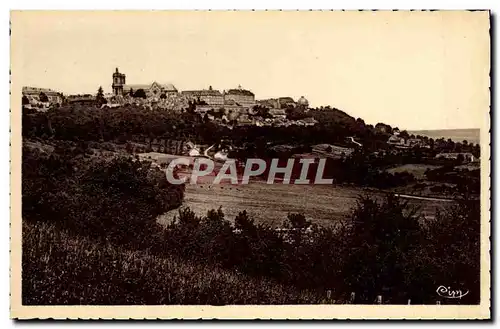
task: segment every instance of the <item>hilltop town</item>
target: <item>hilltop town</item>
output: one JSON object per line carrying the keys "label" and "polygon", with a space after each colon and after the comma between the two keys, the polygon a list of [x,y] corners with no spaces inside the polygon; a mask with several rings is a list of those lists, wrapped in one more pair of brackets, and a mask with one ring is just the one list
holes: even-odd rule
{"label": "hilltop town", "polygon": [[[307,127],[316,125],[325,116],[319,112],[340,114],[342,120],[355,120],[339,110],[330,107],[310,108],[308,100],[302,95],[297,101],[288,96],[265,99],[257,99],[252,91],[239,87],[220,91],[208,85],[208,89],[179,91],[172,83],[159,83],[155,81],[149,84],[127,84],[126,73],[121,73],[117,67],[111,76],[111,93],[104,93],[101,86],[94,95],[89,94],[66,95],[57,91],[45,88],[22,87],[22,103],[24,109],[42,112],[63,106],[81,106],[107,108],[115,108],[133,106],[149,110],[156,110],[177,113],[189,112],[197,115],[205,122],[211,122],[219,126],[231,129],[243,126],[270,127],[282,127],[297,126]],[[373,155],[378,156],[389,153],[408,152],[413,149],[428,150],[437,149],[443,152],[430,152],[437,159],[446,159],[469,163],[477,163],[479,155],[477,144],[474,149],[457,147],[450,140],[429,138],[425,136],[411,135],[395,127],[382,123],[373,126],[365,124],[360,118],[355,123],[364,126],[379,134],[386,135],[385,146],[378,146],[371,150]],[[329,144],[319,144],[313,147],[317,151],[313,154],[337,158],[348,156],[364,145],[358,141],[361,136],[345,137],[341,145]]]}
{"label": "hilltop town", "polygon": [[[467,255],[461,266],[472,269],[478,257],[474,248],[477,243],[464,244],[471,228],[478,228],[480,187],[479,144],[415,135],[383,123],[372,125],[333,107],[311,108],[305,98],[294,101],[290,96],[258,101],[251,91],[240,88],[218,91],[214,89],[179,91],[172,84],[127,85],[123,74],[116,71],[113,75],[113,94],[105,95],[100,87],[96,95],[64,95],[52,90],[28,88],[23,89],[23,215],[26,252],[22,271],[27,274],[25,304],[80,303],[124,304],[131,300],[152,303],[207,303],[205,297],[198,297],[198,284],[184,280],[195,275],[204,279],[210,276],[198,268],[189,267],[188,274],[176,271],[188,262],[213,266],[238,275],[243,273],[253,280],[271,279],[289,289],[319,291],[314,302],[323,303],[324,292],[340,286],[334,297],[341,303],[358,300],[366,304],[379,294],[398,303],[434,303],[434,287],[422,295],[421,290],[400,286],[389,276],[387,283],[396,287],[390,290],[374,289],[369,296],[351,297],[364,292],[364,272],[352,266],[360,259],[378,274],[379,261],[363,248],[373,235],[385,246],[389,239],[404,247],[418,233],[413,254],[400,253],[409,282],[427,282],[421,274],[421,264],[440,268],[429,280],[441,283],[459,255]],[[324,175],[333,184],[317,185],[285,184],[281,179],[270,185],[258,176],[248,184],[217,184],[209,177],[194,184],[173,185],[166,181],[166,168],[173,159],[207,157],[208,151],[224,144],[230,147],[224,157],[238,161],[252,158],[266,161],[278,159],[282,169],[290,158],[294,160],[325,160]],[[81,250],[95,250],[100,260],[109,258],[101,253],[100,240],[115,248],[109,259],[129,259],[130,250],[135,250],[133,264],[144,264],[140,272],[154,275],[155,280],[138,273],[133,266],[122,264],[124,277],[97,265],[85,266],[98,276],[92,288],[104,286],[107,293],[84,294],[90,289],[86,281],[69,295],[62,292],[74,279],[59,275],[90,262]],[[234,304],[236,292],[249,293],[248,281],[228,280],[242,284],[217,300]],[[53,250],[74,260],[69,269],[52,257],[38,256],[41,248],[44,256]],[[468,280],[470,286],[478,285],[472,271],[460,273],[457,280]],[[117,288],[138,281],[135,295]],[[190,291],[194,291],[166,300],[164,291]],[[442,265],[442,256],[455,252],[452,265]],[[157,267],[165,263],[176,272],[172,278],[164,279],[169,269]],[[142,299],[142,291],[158,292],[147,300]],[[451,233],[455,244],[439,243]],[[216,285],[207,296],[217,296],[220,286]],[[40,293],[41,284],[50,288],[51,294]],[[302,173],[293,167],[292,182]],[[359,283],[351,284],[349,280],[360,275]],[[165,255],[173,255],[175,262],[165,260]],[[69,236],[87,239],[74,242]],[[284,303],[290,303],[291,297],[284,297]],[[39,259],[50,259],[49,266]],[[137,253],[147,250],[148,256]],[[386,251],[392,258],[393,249]],[[470,301],[479,298],[471,294]]]}
{"label": "hilltop town", "polygon": [[287,126],[291,125],[306,126],[314,125],[317,121],[310,116],[303,115],[303,117],[293,120],[287,119],[287,110],[305,113],[309,110],[309,101],[303,96],[296,101],[291,97],[281,97],[269,99],[256,100],[254,92],[239,87],[221,91],[210,86],[206,89],[180,91],[171,83],[162,84],[155,81],[149,84],[132,84],[126,83],[126,74],[120,73],[117,67],[112,75],[112,93],[103,93],[102,88],[97,94],[65,95],[60,92],[44,88],[24,87],[22,92],[23,96],[23,105],[29,108],[45,111],[51,107],[58,106],[65,104],[92,105],[98,104],[103,107],[115,107],[129,105],[135,105],[150,109],[160,109],[175,112],[181,112],[190,108],[206,119],[223,124],[231,123],[239,125],[274,126]]}

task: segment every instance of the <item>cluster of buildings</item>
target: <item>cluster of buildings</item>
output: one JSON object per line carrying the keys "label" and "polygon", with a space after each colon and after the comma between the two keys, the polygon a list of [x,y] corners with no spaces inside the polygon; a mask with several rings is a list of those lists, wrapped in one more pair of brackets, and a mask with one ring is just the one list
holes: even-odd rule
{"label": "cluster of buildings", "polygon": [[47,108],[52,104],[61,104],[63,101],[63,97],[62,93],[55,91],[51,89],[44,88],[26,87],[22,87],[22,93],[23,97],[22,102],[23,106],[35,106],[43,109]]}
{"label": "cluster of buildings", "polygon": [[164,84],[154,82],[144,85],[134,85],[126,83],[126,75],[122,73],[116,68],[113,77],[112,87],[113,91],[113,97],[117,99],[131,97],[146,99],[149,103],[160,103],[165,100],[172,99],[177,99],[185,102],[192,102],[196,103],[197,112],[205,112],[211,109],[216,110],[224,109],[233,112],[246,112],[251,111],[257,105],[270,109],[271,115],[279,116],[285,114],[284,110],[290,107],[303,106],[306,110],[309,104],[306,98],[302,97],[296,102],[290,97],[283,97],[274,99],[260,100],[255,100],[255,94],[249,90],[243,89],[240,84],[237,88],[220,91],[209,86],[208,89],[192,90],[179,91],[172,83]]}
{"label": "cluster of buildings", "polygon": [[71,95],[65,96],[60,92],[50,89],[45,88],[27,87],[22,87],[22,105],[28,108],[32,108],[40,110],[46,110],[52,106],[56,105],[60,105],[63,103],[68,103],[84,105],[93,105],[96,99],[95,95],[86,94],[78,95]]}
{"label": "cluster of buildings", "polygon": [[[116,68],[112,75],[112,92],[101,96],[106,100],[105,104],[97,103],[97,95],[86,94],[70,95],[64,95],[60,92],[45,88],[22,87],[23,107],[44,111],[51,107],[63,104],[72,104],[86,106],[117,107],[129,104],[141,106],[151,109],[158,108],[174,111],[181,111],[194,105],[196,113],[209,120],[228,126],[241,125],[272,126],[284,127],[293,125],[302,126],[313,126],[318,122],[312,117],[296,120],[288,120],[286,110],[291,108],[301,108],[307,112],[309,104],[306,98],[302,97],[296,101],[291,97],[284,97],[256,100],[254,92],[241,87],[225,90],[217,90],[210,86],[206,89],[180,91],[171,83],[162,84],[155,81],[149,84],[127,84],[126,75]],[[258,110],[264,107],[269,115],[261,116]]]}
{"label": "cluster of buildings", "polygon": [[421,147],[422,148],[430,148],[430,146],[425,144],[423,140],[419,138],[404,138],[404,137],[400,135],[400,132],[397,128],[393,130],[393,134],[389,138],[387,142],[388,144],[402,149],[409,148]]}
{"label": "cluster of buildings", "polygon": [[294,98],[288,97],[273,98],[269,99],[259,100],[257,102],[258,105],[272,109],[286,109],[290,107],[303,107],[307,110],[309,105],[308,100],[303,96],[302,95],[296,103],[293,99]]}
{"label": "cluster of buildings", "polygon": [[[206,89],[180,91],[171,83],[162,84],[155,81],[149,84],[127,84],[126,75],[116,68],[112,75],[112,93],[102,95],[107,102],[104,106],[111,107],[129,104],[139,105],[149,108],[160,108],[175,111],[180,111],[194,104],[196,112],[203,116],[207,114],[210,120],[214,120],[213,111],[223,113],[223,119],[227,121],[236,121],[241,124],[265,126],[270,125],[287,126],[292,124],[306,126],[316,124],[315,119],[309,118],[292,122],[286,119],[286,109],[293,107],[301,107],[307,112],[309,104],[306,98],[302,96],[296,103],[292,97],[284,97],[260,100],[256,100],[254,93],[241,87],[225,90],[217,90],[210,86]],[[96,95],[85,94],[81,95],[69,95],[65,97],[61,93],[48,89],[23,87],[23,106],[32,106],[39,109],[45,109],[56,104],[68,103],[83,105],[91,105],[96,103]],[[256,119],[255,107],[266,108],[269,114],[268,118]]]}
{"label": "cluster of buildings", "polygon": [[[140,105],[149,108],[160,108],[175,111],[180,111],[194,105],[197,113],[207,119],[224,125],[230,123],[238,125],[274,126],[280,127],[293,125],[302,126],[314,126],[317,122],[314,118],[310,117],[299,120],[288,120],[286,111],[291,108],[298,108],[308,112],[310,102],[303,96],[296,101],[291,97],[284,97],[256,100],[254,93],[239,86],[237,88],[219,91],[211,86],[207,89],[179,91],[172,83],[162,84],[155,81],[149,84],[126,84],[126,75],[117,68],[112,75],[112,93],[101,95],[107,101],[106,107],[116,107],[128,104]],[[53,106],[57,106],[64,103],[94,106],[97,99],[96,95],[87,94],[71,95],[66,96],[55,90],[44,88],[22,87],[22,106],[44,111]],[[418,138],[405,138],[399,134],[399,130],[383,124],[377,124],[376,129],[382,132],[393,132],[386,143],[398,149],[410,149],[415,147],[430,148],[424,141]],[[343,148],[331,145],[322,144],[316,146],[312,153],[327,155],[333,157],[343,157],[352,153],[353,148]],[[463,157],[465,162],[477,161],[471,153],[439,153],[436,158],[456,159]],[[263,117],[258,114],[259,109],[265,108],[269,116]],[[354,144],[362,145],[352,140]]]}
{"label": "cluster of buildings", "polygon": [[157,82],[143,85],[137,85],[127,84],[125,74],[119,72],[118,67],[113,75],[113,81],[112,85],[114,98],[129,97],[139,97],[153,102],[157,102],[163,99],[174,98],[181,98],[187,101],[195,102],[199,105],[204,105],[216,109],[234,106],[250,108],[256,105],[255,96],[251,91],[242,88],[239,85],[238,88],[221,91],[214,89],[210,86],[208,89],[194,90],[187,90],[179,92],[173,84],[161,84]]}
{"label": "cluster of buildings", "polygon": [[[418,147],[421,148],[425,148],[429,149],[430,145],[426,144],[422,139],[418,138],[406,138],[406,139],[399,135],[399,130],[395,129],[392,136],[390,136],[387,142],[388,144],[393,146],[398,149],[409,149]],[[435,159],[459,160],[461,158],[463,162],[468,163],[477,162],[478,160],[472,153],[468,152],[444,152],[436,154]]]}
{"label": "cluster of buildings", "polygon": [[429,147],[428,145],[424,145],[423,141],[421,139],[415,138],[408,138],[406,139],[396,134],[393,134],[395,135],[390,136],[387,142],[389,144],[394,146],[398,148],[403,148],[424,147]]}
{"label": "cluster of buildings", "polygon": [[[267,108],[276,110],[285,109],[291,106],[308,106],[308,101],[303,96],[296,102],[290,97],[283,97],[272,99],[260,100],[256,100],[254,93],[239,86],[237,88],[220,91],[212,88],[197,90],[189,90],[179,91],[172,83],[162,84],[155,81],[150,84],[127,84],[125,74],[120,72],[117,67],[112,76],[112,94],[105,94],[105,98],[111,101],[129,97],[146,99],[150,102],[158,102],[165,99],[174,98],[181,98],[187,101],[197,102],[198,105],[202,105],[209,106],[215,109],[230,107],[241,107],[252,108],[256,105],[260,105]],[[43,88],[23,87],[22,93],[30,104],[38,103],[59,104],[66,100],[78,99],[78,102],[95,96],[86,94],[84,95],[72,95],[65,98],[62,93],[49,89]]]}

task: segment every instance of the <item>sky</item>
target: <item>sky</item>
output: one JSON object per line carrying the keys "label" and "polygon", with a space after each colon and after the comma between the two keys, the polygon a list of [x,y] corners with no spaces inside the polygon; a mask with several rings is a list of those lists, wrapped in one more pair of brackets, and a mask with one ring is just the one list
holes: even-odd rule
{"label": "sky", "polygon": [[116,67],[125,74],[127,83],[134,84],[157,82],[174,84],[178,90],[212,88],[224,90],[241,86],[254,92],[257,99],[290,96],[296,99],[304,95],[313,107],[330,105],[370,124],[381,122],[409,130],[482,127],[489,104],[489,20],[486,12],[253,12],[165,12],[155,11],[133,12],[126,11],[106,12],[34,12],[12,12],[11,17],[11,60],[19,62],[12,74],[21,85],[55,89],[66,94],[95,93],[100,85],[107,92],[111,92],[112,75]]}

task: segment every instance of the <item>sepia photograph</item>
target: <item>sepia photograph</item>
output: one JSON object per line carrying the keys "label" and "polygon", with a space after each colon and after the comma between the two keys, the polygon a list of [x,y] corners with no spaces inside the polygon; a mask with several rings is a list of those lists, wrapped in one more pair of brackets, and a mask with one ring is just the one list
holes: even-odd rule
{"label": "sepia photograph", "polygon": [[490,11],[11,11],[11,317],[20,319],[47,318],[123,318],[333,319],[346,318],[375,319],[490,319]]}

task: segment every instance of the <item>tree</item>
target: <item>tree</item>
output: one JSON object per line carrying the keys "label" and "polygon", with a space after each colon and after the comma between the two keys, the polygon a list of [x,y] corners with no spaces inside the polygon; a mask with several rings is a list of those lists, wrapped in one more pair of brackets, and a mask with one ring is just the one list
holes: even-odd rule
{"label": "tree", "polygon": [[348,258],[344,273],[348,287],[347,293],[355,291],[358,302],[367,303],[373,303],[378,295],[393,296],[392,302],[403,302],[412,297],[410,292],[419,289],[418,285],[412,286],[419,278],[409,270],[411,257],[407,256],[419,251],[421,232],[416,209],[409,209],[407,203],[403,203],[393,195],[388,195],[387,199],[381,204],[374,199],[361,197],[352,215],[353,226],[347,240],[352,251]]}
{"label": "tree", "polygon": [[253,115],[262,117],[263,118],[270,118],[273,116],[269,114],[269,109],[266,107],[258,105],[257,105],[253,107]]}
{"label": "tree", "polygon": [[[430,261],[423,262],[425,268],[421,273],[426,276],[432,275],[430,282],[454,282],[456,289],[466,289],[470,291],[465,297],[460,299],[460,304],[468,304],[479,303],[480,297],[480,289],[481,227],[480,204],[479,200],[469,199],[465,197],[449,208],[444,212],[437,212],[435,220],[428,223],[427,232],[428,239],[424,250]],[[433,292],[432,284],[425,288],[430,296]]]}
{"label": "tree", "polygon": [[28,100],[27,96],[23,95],[22,98],[22,105],[29,105],[30,103],[29,98]]}
{"label": "tree", "polygon": [[146,91],[145,93],[144,89],[139,89],[136,91],[135,92],[133,97],[138,98],[143,98],[143,99],[147,98]]}
{"label": "tree", "polygon": [[39,96],[40,103],[41,102],[48,102],[49,100],[48,96],[43,92],[41,92]]}
{"label": "tree", "polygon": [[97,93],[96,97],[96,101],[99,105],[106,104],[107,102],[104,96],[104,95],[103,91],[102,86],[100,86]]}
{"label": "tree", "polygon": [[435,142],[433,138],[429,138],[428,141],[429,145],[431,148],[432,150],[434,147]]}
{"label": "tree", "polygon": [[400,132],[399,136],[405,139],[409,139],[410,137],[407,131],[405,130],[404,130]]}
{"label": "tree", "polygon": [[473,155],[477,158],[481,157],[480,156],[480,146],[479,144],[475,144],[472,150]]}

